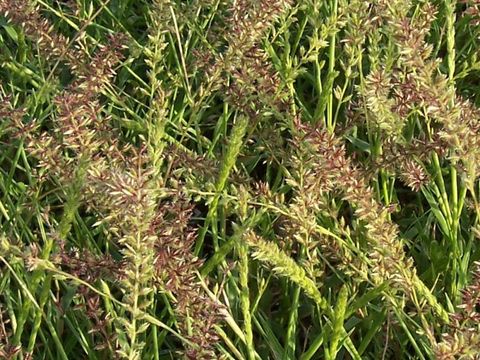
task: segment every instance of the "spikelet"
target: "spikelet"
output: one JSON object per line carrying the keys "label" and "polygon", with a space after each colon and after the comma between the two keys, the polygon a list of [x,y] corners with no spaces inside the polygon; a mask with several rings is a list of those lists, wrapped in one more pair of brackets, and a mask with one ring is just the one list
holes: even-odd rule
{"label": "spikelet", "polygon": [[248,232],[244,237],[249,246],[254,249],[253,256],[254,258],[271,265],[274,272],[278,275],[286,278],[298,285],[305,293],[309,297],[322,309],[324,310],[328,309],[328,303],[318,289],[314,281],[308,277],[304,269],[300,266],[290,257],[282,251],[272,242],[267,242],[253,232]]}
{"label": "spikelet", "polygon": [[67,63],[70,69],[79,73],[84,73],[89,70],[86,66],[87,60],[83,52],[75,48],[68,38],[56,32],[53,26],[47,19],[43,18],[39,7],[35,7],[31,1],[25,0],[0,0],[0,14],[4,15],[14,24],[22,27],[26,35],[36,42],[36,45],[42,55],[47,59],[51,61],[61,60]]}
{"label": "spikelet", "polygon": [[450,315],[451,323],[449,326],[449,332],[443,334],[440,342],[434,345],[434,351],[437,359],[474,359],[478,358],[480,346],[480,331],[479,327],[480,315],[478,312],[478,307],[480,303],[480,263],[476,262],[474,265],[472,281],[462,292],[462,303],[457,307],[458,309],[456,313]]}
{"label": "spikelet", "polygon": [[[260,44],[262,38],[273,24],[291,8],[291,0],[274,1],[270,0],[253,1],[249,0],[234,0],[229,10],[230,15],[226,21],[226,28],[219,32],[225,35],[226,50],[218,54],[205,53],[199,57],[204,59],[199,64],[205,71],[207,85],[199,89],[200,96],[204,97],[216,90],[223,89],[227,95],[227,99],[240,110],[247,114],[252,118],[257,116],[267,108],[279,103],[279,79],[268,60],[266,53],[261,49]],[[223,85],[225,74],[232,79],[230,86],[226,90]]]}
{"label": "spikelet", "polygon": [[388,210],[380,205],[375,199],[375,195],[361,172],[346,155],[345,148],[336,136],[328,133],[325,129],[313,127],[302,123],[297,118],[296,123],[299,132],[296,143],[303,148],[306,153],[314,157],[316,165],[317,188],[329,193],[335,189],[341,190],[343,199],[354,206],[356,216],[364,225],[365,233],[370,246],[369,256],[373,262],[373,267],[370,275],[375,283],[379,284],[386,280],[390,280],[408,295],[412,296],[412,290],[416,291],[427,299],[430,305],[444,321],[448,322],[448,317],[446,312],[416,274],[412,261],[405,255],[402,243],[398,236],[397,226],[388,219]]}

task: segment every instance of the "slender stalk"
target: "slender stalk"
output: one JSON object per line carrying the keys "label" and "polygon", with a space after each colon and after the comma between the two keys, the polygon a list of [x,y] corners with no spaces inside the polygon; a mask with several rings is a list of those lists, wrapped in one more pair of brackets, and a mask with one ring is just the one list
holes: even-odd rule
{"label": "slender stalk", "polygon": [[[329,97],[327,107],[327,128],[330,132],[334,132],[335,120],[333,117],[333,102],[334,96],[333,92],[334,84],[333,79],[328,85],[330,86],[329,93]],[[336,56],[335,52],[336,44],[336,32],[330,36],[329,52],[329,56],[328,73],[327,77],[334,77]],[[338,0],[331,0],[331,17],[336,19],[338,10]]]}
{"label": "slender stalk", "polygon": [[240,243],[238,247],[239,257],[239,280],[241,292],[240,300],[243,318],[245,337],[245,343],[247,350],[247,355],[249,360],[256,360],[253,338],[252,319],[251,315],[250,296],[248,281],[249,273],[249,263],[248,252],[246,244]]}

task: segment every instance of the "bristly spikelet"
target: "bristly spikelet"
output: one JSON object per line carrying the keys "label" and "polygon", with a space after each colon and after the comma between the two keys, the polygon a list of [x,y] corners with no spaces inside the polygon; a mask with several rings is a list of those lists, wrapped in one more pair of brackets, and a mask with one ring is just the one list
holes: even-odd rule
{"label": "bristly spikelet", "polygon": [[[445,153],[445,148],[449,149],[448,159],[464,173],[467,185],[471,187],[472,182],[478,175],[477,165],[479,156],[478,151],[479,128],[478,123],[480,118],[478,112],[470,103],[454,93],[455,89],[450,80],[451,74],[442,74],[440,60],[432,57],[433,46],[426,39],[436,15],[437,11],[433,4],[426,2],[420,5],[414,15],[409,15],[410,4],[406,1],[393,6],[380,0],[377,5],[377,14],[384,23],[383,27],[394,39],[392,51],[397,54],[396,60],[383,70],[375,69],[366,77],[365,83],[360,89],[363,104],[368,113],[364,115],[368,123],[375,125],[386,133],[387,137],[382,143],[398,139],[401,147],[404,140],[402,131],[403,125],[412,116],[420,116],[423,122],[422,127],[430,126],[432,120],[435,125],[427,139],[419,140],[440,145],[435,151]],[[416,169],[417,177],[424,178]],[[425,149],[424,153],[428,153],[430,149]],[[398,153],[393,153],[392,156],[398,156]],[[424,158],[428,163],[428,158]]]}
{"label": "bristly spikelet", "polygon": [[[467,287],[468,270],[479,251],[474,232],[479,228],[480,122],[476,81],[480,71],[479,51],[480,0],[415,1],[411,0],[221,0],[90,1],[0,0],[0,78],[9,80],[0,83],[0,233],[0,269],[0,358],[93,357],[136,360],[165,357],[206,360],[237,358],[311,359],[318,357],[385,358],[404,353],[406,357],[449,359],[480,359],[480,263]],[[118,28],[128,32],[128,49],[125,35],[114,35]]]}
{"label": "bristly spikelet", "polygon": [[39,124],[37,120],[33,120],[28,124],[24,124],[23,119],[18,116],[12,118],[11,130],[18,136],[24,138],[27,151],[39,160],[37,166],[40,175],[48,173],[50,177],[57,177],[64,183],[69,183],[74,180],[75,172],[71,170],[81,166],[87,166],[101,147],[109,147],[113,141],[111,129],[108,124],[108,117],[101,114],[102,108],[98,102],[98,98],[102,90],[112,78],[114,74],[113,67],[121,60],[122,36],[110,37],[111,43],[107,46],[102,46],[88,65],[88,72],[80,76],[66,89],[53,98],[53,102],[57,110],[52,120],[54,125],[52,131],[43,131],[38,134]]}
{"label": "bristly spikelet", "polygon": [[[122,262],[114,261],[110,255],[95,255],[89,251],[84,249],[66,248],[67,244],[63,242],[59,244],[59,250],[52,258],[52,263],[73,277],[95,286],[100,280],[105,281],[109,280],[114,282],[121,278],[123,273]],[[116,336],[112,331],[112,320],[108,313],[101,307],[101,299],[99,295],[83,284],[78,286],[77,295],[79,303],[75,306],[75,310],[84,313],[87,318],[91,321],[91,328],[90,333],[94,339],[95,349],[98,350],[108,349],[112,355],[115,351],[115,347]],[[59,303],[60,310],[64,311]]]}
{"label": "bristly spikelet", "polygon": [[308,277],[304,269],[300,266],[290,257],[278,248],[276,244],[264,240],[253,232],[248,232],[244,238],[248,245],[254,249],[253,257],[272,266],[274,273],[286,278],[298,285],[305,293],[309,297],[323,310],[328,309],[328,303],[322,295],[314,281]]}
{"label": "bristly spikelet", "polygon": [[172,206],[165,196],[181,196],[174,190],[165,189],[162,178],[158,176],[158,170],[151,166],[152,161],[146,149],[137,149],[133,147],[111,147],[103,158],[96,158],[95,167],[90,168],[87,178],[88,205],[101,219],[120,246],[125,261],[121,283],[129,318],[118,319],[127,335],[130,344],[122,343],[123,348],[117,352],[125,358],[140,358],[145,342],[143,335],[150,325],[143,318],[152,301],[152,295],[157,291],[166,292],[173,300],[181,334],[198,347],[186,349],[185,354],[191,359],[216,359],[213,343],[218,339],[213,326],[219,321],[218,305],[209,300],[204,293],[195,272],[201,266],[201,261],[193,255],[192,248],[196,234],[187,227],[191,212],[182,198],[172,200]]}
{"label": "bristly spikelet", "polygon": [[168,7],[171,5],[169,0],[155,0],[153,10],[150,12],[149,43],[144,49],[145,55],[145,63],[149,68],[148,75],[150,88],[146,95],[149,97],[150,106],[147,115],[148,137],[148,146],[149,155],[152,160],[152,166],[160,173],[163,150],[165,146],[164,137],[166,122],[166,116],[168,103],[166,101],[167,95],[166,86],[160,78],[165,70],[163,60],[165,49],[167,45],[165,38],[168,33],[168,29],[171,19],[165,14],[168,14]]}
{"label": "bristly spikelet", "polygon": [[480,330],[479,326],[480,318],[480,313],[477,311],[480,304],[480,263],[476,262],[474,266],[471,284],[466,287],[462,292],[462,303],[457,307],[459,311],[450,315],[451,321],[448,333],[444,333],[440,342],[434,346],[435,357],[442,360],[453,359],[477,359],[479,354],[478,350],[480,347]]}
{"label": "bristly spikelet", "polygon": [[157,237],[154,247],[155,259],[155,282],[161,291],[165,291],[173,297],[174,307],[179,320],[178,324],[181,334],[190,340],[197,347],[185,349],[185,355],[190,359],[217,359],[218,355],[214,345],[218,340],[218,335],[213,326],[221,321],[220,310],[221,305],[211,300],[205,293],[198,278],[197,272],[203,262],[193,254],[193,246],[196,239],[196,233],[189,225],[192,208],[179,193],[171,202],[167,202],[160,208],[155,222],[153,223]]}
{"label": "bristly spikelet", "polygon": [[[70,86],[53,99],[57,110],[52,119],[52,129],[39,134],[35,131],[39,126],[35,121],[25,126],[19,118],[12,125],[17,134],[24,138],[27,152],[38,160],[37,168],[40,175],[48,174],[49,180],[58,181],[66,188],[64,214],[53,236],[63,242],[68,235],[76,212],[83,200],[88,208],[100,211],[98,191],[104,193],[104,187],[108,188],[109,180],[119,187],[119,191],[109,191],[110,197],[107,201],[109,207],[113,204],[112,211],[123,205],[119,213],[108,214],[110,218],[120,217],[123,228],[116,229],[113,223],[110,231],[118,236],[118,243],[123,247],[124,255],[128,265],[124,268],[125,276],[122,283],[127,295],[126,300],[132,318],[123,322],[130,341],[128,349],[122,354],[132,359],[139,358],[142,344],[138,337],[146,328],[145,322],[141,323],[141,315],[144,310],[144,297],[149,295],[148,279],[153,279],[153,245],[147,246],[151,237],[148,233],[148,220],[156,205],[155,198],[142,193],[149,190],[141,165],[142,157],[132,149],[129,153],[129,148],[120,146],[108,122],[109,117],[101,115],[102,107],[98,100],[102,90],[112,79],[115,74],[114,68],[123,56],[121,52],[124,36],[112,36],[108,45],[100,47],[90,62],[84,65],[88,71],[80,72]],[[100,188],[96,182],[98,174],[102,174],[104,182]],[[131,158],[128,162],[123,159],[128,154]],[[124,163],[131,164],[129,169]],[[39,181],[45,180],[38,176]],[[145,260],[146,267],[142,268]]]}
{"label": "bristly spikelet", "polygon": [[[339,0],[340,13],[344,14],[345,22],[345,35],[341,43],[343,47],[347,60],[339,59],[339,60],[347,78],[352,80],[360,75],[358,69],[361,65],[360,63],[364,49],[365,44],[367,41],[367,36],[375,36],[379,34],[376,30],[376,22],[378,18],[372,14],[372,8],[368,2],[359,0]],[[371,62],[378,62],[378,50],[371,39],[368,48]],[[375,63],[370,66],[376,70]]]}
{"label": "bristly spikelet", "polygon": [[231,77],[231,84],[226,90],[227,98],[234,106],[252,117],[258,116],[264,109],[278,104],[281,97],[279,93],[279,80],[278,76],[269,62],[267,54],[261,49],[260,45],[262,38],[268,30],[290,7],[292,2],[288,0],[277,1],[267,0],[256,1],[246,0],[234,0],[229,10],[230,16],[225,20],[226,26],[223,33],[226,50],[218,54],[211,54],[203,55],[204,63],[199,65],[206,69],[206,86],[199,90],[200,96],[205,96],[213,91],[224,87],[224,75]]}
{"label": "bristly spikelet", "polygon": [[[149,115],[148,152],[147,146],[139,148],[121,143],[118,134],[111,125],[109,116],[102,114],[103,107],[99,100],[101,93],[114,77],[115,68],[122,58],[124,37],[120,35],[110,37],[108,45],[101,45],[90,61],[86,62],[69,49],[68,40],[58,35],[59,52],[47,55],[74,57],[81,65],[68,61],[76,76],[70,85],[54,98],[55,111],[50,129],[39,131],[42,125],[35,121],[24,125],[21,113],[5,108],[1,115],[11,118],[10,131],[24,139],[27,152],[38,161],[37,170],[48,177],[38,179],[59,182],[68,190],[64,220],[60,221],[58,238],[63,241],[67,237],[76,211],[81,205],[98,219],[96,226],[102,225],[120,251],[123,258],[118,284],[123,292],[124,316],[115,318],[113,323],[118,335],[115,346],[110,337],[104,337],[105,344],[118,355],[131,359],[140,359],[145,342],[145,333],[150,325],[145,316],[157,290],[168,292],[173,299],[179,320],[178,325],[184,337],[198,346],[185,352],[191,358],[215,359],[216,355],[213,344],[218,340],[213,326],[219,321],[217,307],[203,292],[196,274],[201,262],[190,252],[195,236],[185,225],[188,218],[183,210],[177,214],[160,204],[165,196],[164,183],[160,174],[163,158],[163,136],[165,123],[162,85],[158,79],[161,70],[157,62],[164,47],[161,43],[165,30],[160,30],[150,38],[153,51],[147,51],[148,65],[152,67],[150,75],[152,111]],[[92,301],[90,314],[94,322],[101,322],[100,314],[94,311],[96,299],[85,292],[81,294]],[[37,18],[27,7],[27,3],[21,3],[26,13],[17,14],[17,19],[29,15],[33,23]],[[166,252],[172,254],[173,258],[161,256]],[[158,12],[162,4],[157,2]],[[49,48],[40,48],[47,53]]]}
{"label": "bristly spikelet", "polygon": [[[445,12],[448,30],[446,34],[447,55],[445,60],[447,72],[441,60],[433,56],[433,45],[426,41],[438,12],[435,5],[430,2],[421,2],[412,14],[412,2],[397,2],[393,4],[383,1],[377,1],[372,6],[378,28],[372,33],[379,33],[377,37],[369,35],[378,44],[384,44],[385,54],[377,53],[386,58],[380,67],[376,61],[365,78],[358,86],[360,97],[360,105],[357,109],[369,133],[375,132],[375,138],[371,138],[373,149],[373,163],[379,173],[397,174],[405,183],[415,191],[419,191],[421,186],[431,183],[438,172],[439,156],[448,159],[452,167],[452,175],[458,171],[461,175],[462,183],[471,193],[475,194],[474,183],[480,173],[478,169],[480,129],[479,124],[480,120],[479,112],[470,101],[464,99],[455,93],[455,38],[453,20],[455,16],[455,5],[449,1],[446,5]],[[415,121],[417,127],[412,126]]]}
{"label": "bristly spikelet", "polygon": [[[360,85],[360,92],[362,96],[362,101],[368,111],[366,118],[369,123],[377,127],[388,136],[401,137],[403,128],[408,115],[415,103],[415,99],[404,94],[401,90],[406,88],[401,83],[413,75],[409,73],[411,67],[422,67],[428,60],[433,47],[424,41],[435,15],[434,8],[426,4],[422,7],[416,17],[410,18],[408,14],[411,4],[402,1],[394,5],[381,1],[375,6],[379,24],[383,24],[386,32],[395,39],[393,50],[398,54],[390,54],[389,58],[396,58],[395,62],[383,64],[381,68],[375,65],[367,76],[364,84]],[[378,28],[374,33],[381,33]]]}
{"label": "bristly spikelet", "polygon": [[152,169],[148,169],[148,159],[143,151],[132,148],[120,150],[115,158],[110,154],[109,159],[102,166],[103,171],[94,170],[89,172],[88,181],[88,190],[91,194],[92,207],[103,215],[109,226],[109,231],[116,236],[126,263],[124,269],[124,276],[121,282],[129,318],[120,319],[128,338],[128,344],[122,343],[124,348],[119,350],[119,354],[126,358],[133,359],[140,359],[144,344],[141,337],[148,327],[148,323],[142,318],[151,300],[151,294],[154,290],[153,284],[154,268],[154,246],[157,239],[155,229],[151,226],[155,220],[159,197],[159,183],[152,180]]}
{"label": "bristly spikelet", "polygon": [[387,73],[385,69],[377,69],[369,74],[366,78],[364,86],[361,91],[365,104],[365,105],[369,112],[367,119],[374,119],[370,125],[370,126],[374,128],[376,127],[378,132],[384,132],[389,137],[396,137],[400,136],[404,125],[404,120],[398,114],[393,111],[395,104],[395,100],[389,97],[393,87],[391,81],[391,75]]}
{"label": "bristly spikelet", "polygon": [[419,164],[413,160],[407,160],[401,163],[401,169],[402,171],[400,175],[401,178],[404,182],[407,185],[414,191],[419,191],[423,185],[427,183],[429,179],[428,175],[426,173],[424,168]]}
{"label": "bristly spikelet", "polygon": [[74,72],[79,71],[85,71],[86,59],[84,52],[76,49],[68,38],[56,32],[52,24],[46,19],[42,17],[40,8],[34,6],[33,2],[28,0],[0,0],[0,14],[4,15],[14,24],[22,27],[26,35],[35,41],[41,55],[50,60],[64,60]]}
{"label": "bristly spikelet", "polygon": [[267,60],[268,58],[265,52],[259,48],[259,44],[269,27],[290,8],[291,1],[287,0],[279,1],[263,0],[258,2],[246,0],[235,1],[232,11],[232,27],[229,32],[230,36],[228,40],[231,52],[226,55],[232,57],[225,64],[227,73],[231,74],[233,82],[228,92],[234,105],[248,114],[254,116],[261,112],[262,108],[274,105],[279,102],[279,77]]}
{"label": "bristly spikelet", "polygon": [[419,191],[421,186],[429,184],[431,177],[426,168],[426,164],[428,164],[433,154],[442,157],[446,155],[448,144],[438,134],[428,139],[417,138],[409,142],[391,137],[386,139],[383,144],[382,151],[377,158],[373,166],[373,171],[382,170],[392,174],[397,174],[402,181],[414,191]]}
{"label": "bristly spikelet", "polygon": [[346,155],[345,148],[337,137],[328,133],[325,129],[312,127],[297,120],[296,124],[298,131],[296,142],[304,149],[305,153],[314,157],[316,164],[316,172],[318,180],[318,188],[326,192],[341,191],[341,198],[349,203],[355,208],[354,212],[359,221],[364,224],[365,234],[368,240],[370,249],[369,254],[372,261],[372,269],[371,276],[373,281],[378,284],[388,279],[410,296],[416,291],[427,299],[430,305],[444,320],[448,322],[446,312],[416,274],[412,260],[406,256],[402,243],[398,236],[398,230],[396,225],[387,218],[388,211],[377,202],[373,191],[360,171]]}

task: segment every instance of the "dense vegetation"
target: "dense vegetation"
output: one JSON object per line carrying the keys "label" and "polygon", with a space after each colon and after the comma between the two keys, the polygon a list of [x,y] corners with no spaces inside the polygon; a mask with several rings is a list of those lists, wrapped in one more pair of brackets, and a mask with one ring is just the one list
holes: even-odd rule
{"label": "dense vegetation", "polygon": [[476,0],[187,0],[0,0],[0,359],[276,359],[480,359],[480,188],[478,178],[480,174],[480,2]]}

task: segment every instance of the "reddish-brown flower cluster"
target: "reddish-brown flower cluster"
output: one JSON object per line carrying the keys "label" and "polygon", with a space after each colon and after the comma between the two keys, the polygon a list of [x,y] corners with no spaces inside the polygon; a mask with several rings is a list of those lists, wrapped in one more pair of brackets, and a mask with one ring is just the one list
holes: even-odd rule
{"label": "reddish-brown flower cluster", "polygon": [[311,189],[315,188],[317,192],[340,194],[341,198],[351,204],[354,210],[354,214],[364,227],[369,244],[369,254],[372,264],[371,277],[376,282],[381,282],[388,278],[409,294],[418,283],[413,266],[412,260],[406,257],[401,240],[399,239],[397,226],[388,219],[388,209],[379,204],[362,171],[347,157],[345,148],[340,139],[321,128],[315,128],[304,123],[297,121],[298,136],[295,140],[296,146],[301,146],[304,152],[309,155],[313,166],[314,175],[310,179],[314,180],[315,186],[310,185]]}
{"label": "reddish-brown flower cluster", "polygon": [[61,179],[63,183],[71,183],[76,175],[75,170],[91,161],[101,147],[108,147],[115,143],[111,127],[108,124],[109,117],[102,115],[102,108],[97,100],[101,91],[114,75],[114,67],[122,57],[121,50],[124,36],[111,37],[109,46],[102,46],[90,63],[84,75],[80,75],[69,87],[54,98],[53,102],[57,108],[56,115],[52,121],[55,125],[48,131],[37,132],[41,126],[36,119],[26,125],[17,110],[16,116],[10,117],[11,123],[11,130],[16,135],[25,139],[25,145],[28,152],[38,160],[37,168],[40,172],[39,175],[47,174],[51,177],[55,177]]}
{"label": "reddish-brown flower cluster", "polygon": [[[254,118],[265,109],[280,104],[282,100],[279,77],[268,60],[268,56],[259,46],[263,36],[277,19],[284,14],[291,4],[290,0],[277,1],[265,0],[260,1],[243,0],[235,1],[229,10],[229,17],[225,21],[226,27],[223,31],[226,50],[217,54],[198,53],[203,60],[197,64],[206,70],[206,88],[199,90],[200,94],[218,89],[224,89],[230,102],[239,109]],[[225,88],[225,76],[232,78],[230,84]]]}
{"label": "reddish-brown flower cluster", "polygon": [[35,41],[38,49],[45,58],[53,61],[60,60],[65,61],[73,71],[85,71],[86,58],[85,53],[74,47],[71,40],[55,31],[51,23],[43,17],[39,7],[35,8],[30,1],[24,0],[0,0],[0,14],[5,15],[13,23],[22,27],[26,35],[31,39]]}
{"label": "reddish-brown flower cluster", "polygon": [[[127,330],[131,343],[126,347],[116,340],[115,331],[110,330],[117,319],[108,319],[101,307],[100,297],[85,286],[80,286],[78,292],[83,301],[85,313],[95,325],[92,331],[99,336],[99,346],[109,348],[112,353],[140,356],[143,344],[136,336],[145,332],[149,324],[143,319],[155,291],[168,292],[174,299],[181,333],[197,346],[186,351],[190,358],[216,358],[213,344],[218,340],[213,326],[219,321],[218,306],[205,295],[196,274],[201,262],[192,253],[192,245],[195,239],[195,233],[187,228],[189,209],[162,204],[166,193],[177,193],[177,189],[165,190],[157,168],[153,168],[146,146],[137,147],[123,143],[104,112],[100,99],[102,92],[115,76],[115,68],[121,61],[125,37],[119,34],[108,38],[108,45],[101,45],[90,60],[70,47],[70,41],[59,34],[23,1],[0,1],[0,11],[9,16],[10,20],[22,26],[26,34],[37,41],[37,46],[45,56],[65,60],[75,75],[73,82],[53,98],[54,110],[47,126],[35,120],[25,124],[22,110],[12,110],[5,100],[1,107],[0,116],[10,119],[9,130],[18,138],[23,138],[29,157],[36,159],[37,181],[42,183],[46,180],[61,184],[59,194],[66,199],[65,211],[69,213],[60,223],[61,230],[52,229],[51,235],[57,239],[52,263],[85,282],[93,285],[108,272],[112,285],[120,287],[130,318],[120,323],[117,333]],[[70,225],[66,224],[80,206],[98,218],[97,226],[103,225],[108,236],[120,248],[123,258],[121,262],[113,262],[109,256],[99,258],[87,252],[78,253],[68,249],[64,242],[68,236]]]}
{"label": "reddish-brown flower cluster", "polygon": [[198,279],[197,271],[202,266],[202,261],[193,255],[192,251],[196,236],[196,232],[188,225],[192,209],[183,199],[176,199],[175,202],[167,203],[162,207],[154,224],[158,238],[155,244],[156,258],[155,256],[156,278],[162,288],[170,292],[174,297],[176,311],[179,316],[182,334],[198,346],[196,348],[187,350],[186,354],[189,359],[217,359],[213,345],[219,340],[214,327],[221,319],[219,310],[220,306],[211,300],[205,293]]}
{"label": "reddish-brown flower cluster", "polygon": [[[124,263],[114,261],[110,255],[97,256],[86,250],[66,249],[66,243],[61,241],[58,251],[53,257],[52,262],[66,272],[76,278],[80,279],[89,284],[96,285],[99,280],[115,282],[122,277]],[[101,297],[84,284],[78,285],[77,294],[80,302],[74,308],[83,312],[88,319],[92,322],[92,326],[89,332],[96,336],[95,340],[95,349],[99,350],[108,349],[113,353],[116,349],[115,341],[117,336],[112,330],[112,320],[106,313],[101,305]],[[62,313],[61,302],[58,302],[59,309]]]}
{"label": "reddish-brown flower cluster", "polygon": [[478,350],[480,347],[480,330],[479,326],[480,320],[480,314],[478,310],[480,306],[480,263],[476,262],[472,274],[472,282],[462,292],[462,303],[457,307],[458,311],[451,315],[451,323],[449,326],[449,332],[442,335],[441,342],[436,345],[434,350],[437,359],[447,360],[452,359],[478,359],[479,354]]}

